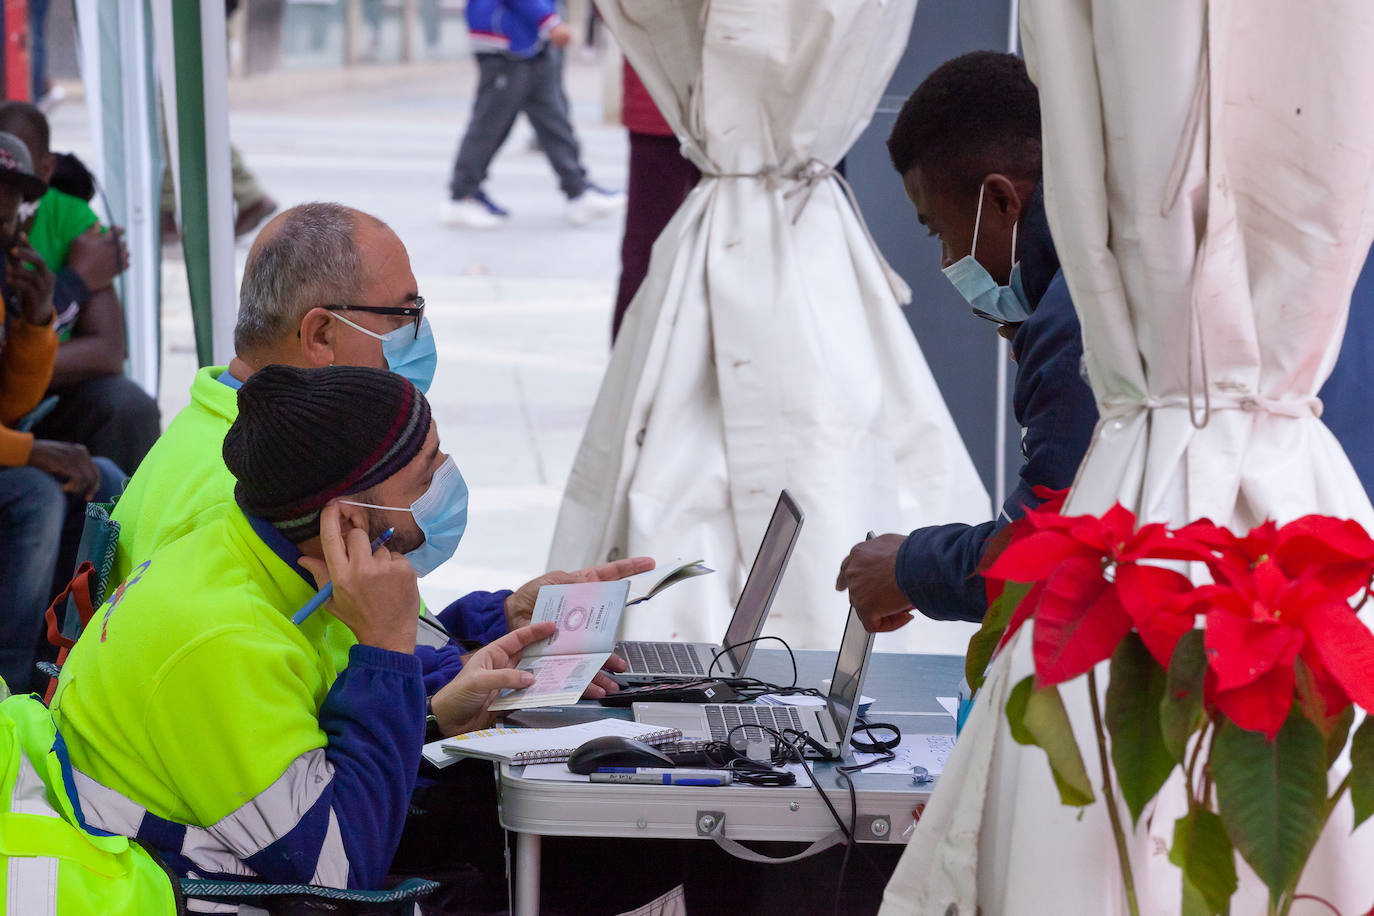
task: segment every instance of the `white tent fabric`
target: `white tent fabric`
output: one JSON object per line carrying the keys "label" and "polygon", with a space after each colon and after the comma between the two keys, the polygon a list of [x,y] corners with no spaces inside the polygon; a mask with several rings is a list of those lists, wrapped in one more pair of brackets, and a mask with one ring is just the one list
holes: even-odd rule
{"label": "white tent fabric", "polygon": [[[1102,417],[1066,511],[1097,513],[1119,500],[1146,520],[1179,523],[1206,516],[1242,531],[1268,516],[1282,522],[1311,511],[1352,518],[1370,528],[1374,511],[1338,444],[1319,420],[1315,394],[1335,363],[1354,282],[1374,231],[1374,9],[1362,0],[1341,0],[1315,5],[1269,0],[1168,0],[1144,5],[1103,0],[1024,0],[1021,23],[1027,58],[1042,95],[1046,201],[1066,276],[1081,317],[1088,369]],[[888,889],[883,913],[966,913],[1126,913],[1103,799],[1079,814],[1059,804],[1043,752],[1013,743],[1003,713],[1008,688],[1032,670],[1025,629],[994,667],[955,752]],[[1374,898],[1374,826],[1352,833],[1349,803],[1339,808],[1310,861],[1299,890],[1319,895],[1345,913],[1365,912]],[[1165,855],[1183,791],[1176,781],[1166,786],[1132,841],[1132,861],[1144,913],[1177,913],[1179,876]],[[1095,786],[1101,783],[1083,683],[1062,688]],[[1243,884],[1231,912],[1264,912],[1264,889],[1239,859]],[[1316,901],[1299,901],[1293,913],[1331,912]]]}
{"label": "white tent fabric", "polygon": [[104,193],[96,199],[109,207],[104,219],[123,228],[130,255],[130,268],[116,280],[116,290],[124,307],[130,376],[151,395],[157,397],[160,359],[160,245],[157,203],[162,163],[155,110],[150,46],[151,31],[144,0],[121,0],[117,3],[99,3],[95,0],[75,0],[81,75],[86,92],[92,147],[90,166]]}
{"label": "white tent fabric", "polygon": [[[764,2],[753,0],[611,0],[597,6],[704,178],[657,240],[647,277],[627,316],[567,485],[551,553],[551,566],[574,568],[618,555],[703,558],[721,572],[678,587],[627,613],[623,632],[634,638],[719,639],[781,488],[788,487],[808,517],[766,629],[799,647],[834,647],[844,624],[845,600],[833,587],[839,562],[867,529],[904,530],[924,524],[987,519],[989,504],[984,490],[898,305],[910,294],[883,261],[831,170],[865,127],[910,35],[915,0]],[[919,642],[919,626],[901,638]]]}

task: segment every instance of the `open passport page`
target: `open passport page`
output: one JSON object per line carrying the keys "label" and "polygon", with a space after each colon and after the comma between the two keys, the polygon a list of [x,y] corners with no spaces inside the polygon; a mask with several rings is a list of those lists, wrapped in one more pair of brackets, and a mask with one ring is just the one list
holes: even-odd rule
{"label": "open passport page", "polygon": [[496,711],[576,703],[615,648],[625,606],[647,600],[678,582],[714,571],[699,561],[675,560],[665,566],[625,580],[542,586],[537,597],[531,622],[554,621],[558,629],[554,635],[525,649],[518,667],[535,675],[535,683],[528,687],[505,692],[489,707]]}

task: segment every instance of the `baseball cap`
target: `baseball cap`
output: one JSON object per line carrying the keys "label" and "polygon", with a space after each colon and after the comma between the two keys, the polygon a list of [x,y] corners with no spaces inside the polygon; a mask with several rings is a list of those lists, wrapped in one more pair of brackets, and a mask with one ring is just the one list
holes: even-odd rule
{"label": "baseball cap", "polygon": [[10,133],[0,132],[0,182],[11,184],[19,189],[25,200],[32,201],[42,196],[47,189],[46,183],[36,175],[27,146],[17,137]]}

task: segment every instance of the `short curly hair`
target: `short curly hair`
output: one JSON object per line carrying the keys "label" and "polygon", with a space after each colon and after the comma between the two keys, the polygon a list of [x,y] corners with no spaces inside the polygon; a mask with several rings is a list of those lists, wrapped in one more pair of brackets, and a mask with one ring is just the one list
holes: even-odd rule
{"label": "short curly hair", "polygon": [[894,167],[902,175],[918,165],[952,190],[976,187],[986,175],[996,172],[1039,181],[1041,173],[1041,122],[1037,89],[1029,77],[1024,63],[1017,55],[979,50],[951,59],[934,70],[913,92],[900,111],[886,144]]}

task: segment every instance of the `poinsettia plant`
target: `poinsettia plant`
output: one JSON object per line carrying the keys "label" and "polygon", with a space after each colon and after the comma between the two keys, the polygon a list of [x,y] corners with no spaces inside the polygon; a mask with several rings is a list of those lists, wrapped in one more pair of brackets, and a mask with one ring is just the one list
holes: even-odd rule
{"label": "poinsettia plant", "polygon": [[[1374,719],[1366,718],[1351,737],[1356,708],[1374,711],[1374,635],[1357,616],[1374,578],[1374,540],[1354,521],[1312,515],[1279,526],[1266,521],[1242,537],[1205,519],[1173,530],[1161,524],[1138,525],[1133,513],[1118,504],[1101,516],[1062,514],[1064,492],[1041,492],[1044,503],[1005,529],[983,566],[991,604],[982,629],[969,645],[968,683],[978,687],[990,658],[1023,626],[1030,624],[1034,672],[1012,688],[1005,709],[1014,739],[1044,748],[1063,803],[1079,807],[1095,802],[1094,791],[1060,693],[1061,686],[1081,677],[1086,680],[1106,800],[1131,913],[1139,912],[1113,777],[1134,825],[1177,768],[1182,770],[1187,812],[1175,822],[1170,860],[1182,869],[1183,914],[1225,914],[1238,884],[1234,854],[1238,852],[1268,887],[1270,914],[1288,913],[1307,859],[1336,804],[1349,792],[1357,828],[1374,810]],[[1350,743],[1350,770],[1329,793],[1328,772]],[[1100,701],[1095,668],[1109,659],[1109,682]],[[1183,569],[1209,580],[1195,585]]]}

